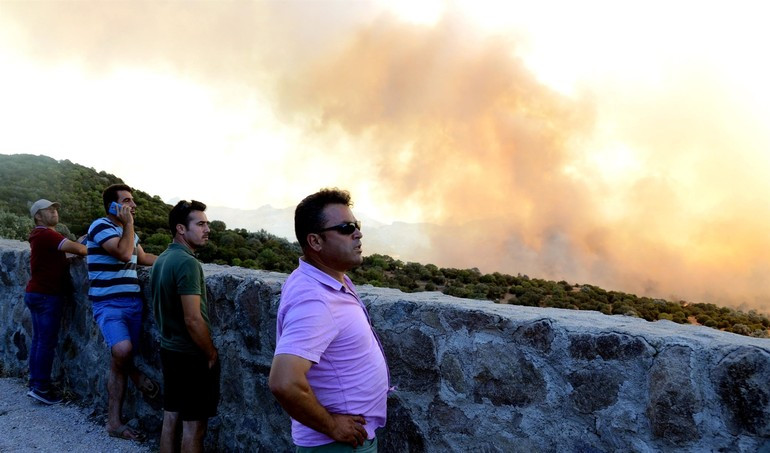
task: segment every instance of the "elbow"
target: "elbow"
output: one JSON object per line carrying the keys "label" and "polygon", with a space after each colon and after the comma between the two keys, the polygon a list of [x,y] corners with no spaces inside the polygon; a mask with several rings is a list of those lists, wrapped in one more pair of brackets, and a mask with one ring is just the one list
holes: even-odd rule
{"label": "elbow", "polygon": [[296,391],[294,383],[284,377],[275,374],[271,372],[268,381],[268,386],[271,392],[279,402],[284,401],[288,396]]}
{"label": "elbow", "polygon": [[272,394],[278,399],[285,393],[285,387],[282,382],[278,379],[271,373],[269,377],[268,386]]}
{"label": "elbow", "polygon": [[197,329],[199,323],[199,319],[194,317],[184,317],[184,322],[188,332],[192,332]]}

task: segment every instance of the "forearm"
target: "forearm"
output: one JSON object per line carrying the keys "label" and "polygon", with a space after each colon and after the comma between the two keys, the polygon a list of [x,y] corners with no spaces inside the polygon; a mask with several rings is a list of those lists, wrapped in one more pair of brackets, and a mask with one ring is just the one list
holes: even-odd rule
{"label": "forearm", "polygon": [[153,254],[147,253],[141,253],[137,258],[137,262],[139,265],[148,266],[152,266],[156,260],[157,256]]}
{"label": "forearm", "polygon": [[364,417],[360,415],[330,413],[320,403],[316,397],[307,379],[307,374],[313,363],[301,357],[288,354],[278,354],[274,356],[269,377],[269,386],[271,391],[287,413],[302,424],[328,436],[336,441],[348,443],[355,447],[363,444],[367,437],[367,432],[364,427],[366,421]]}
{"label": "forearm", "polygon": [[135,245],[134,240],[134,229],[132,223],[128,223],[123,226],[123,232],[117,244],[116,257],[122,261],[126,262],[130,261],[133,254]]}
{"label": "forearm", "polygon": [[81,244],[81,243],[68,240],[64,240],[60,245],[59,250],[63,252],[84,256],[88,253],[85,245]]}
{"label": "forearm", "polygon": [[283,408],[290,416],[304,425],[314,430],[332,437],[335,424],[334,418],[319,402],[309,385],[298,383],[293,383],[288,386],[278,391],[273,391],[274,395]]}
{"label": "forearm", "polygon": [[193,341],[201,350],[209,360],[213,360],[217,356],[217,351],[211,338],[210,332],[203,318],[191,319],[186,318],[185,323],[188,331]]}

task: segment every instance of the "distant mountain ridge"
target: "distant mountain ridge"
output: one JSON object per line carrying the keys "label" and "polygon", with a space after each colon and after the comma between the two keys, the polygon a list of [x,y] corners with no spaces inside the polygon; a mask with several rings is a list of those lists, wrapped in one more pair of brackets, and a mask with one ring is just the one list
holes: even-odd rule
{"label": "distant mountain ridge", "polygon": [[[424,223],[417,223],[395,222],[389,224],[358,213],[353,209],[358,219],[362,221],[363,242],[364,254],[377,253],[411,261],[424,261],[423,257],[428,257],[432,243],[430,237],[426,232],[430,229],[441,228],[435,225]],[[208,206],[209,218],[221,220],[230,228],[242,228],[252,232],[262,230],[291,242],[296,241],[294,229],[294,207],[276,208],[269,205],[264,205],[255,209],[242,209],[219,206]],[[404,256],[404,250],[408,251],[408,256]]]}
{"label": "distant mountain ridge", "polygon": [[241,228],[250,231],[258,231],[261,229],[277,236],[291,241],[295,240],[293,221],[294,208],[275,208],[269,205],[264,205],[255,209],[243,209],[220,206],[208,206],[207,211],[210,217],[225,222],[228,228]]}

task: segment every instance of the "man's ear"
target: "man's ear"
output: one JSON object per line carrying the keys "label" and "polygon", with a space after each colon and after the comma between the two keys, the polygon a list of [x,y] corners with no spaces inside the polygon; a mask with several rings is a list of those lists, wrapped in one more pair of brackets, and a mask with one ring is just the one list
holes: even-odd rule
{"label": "man's ear", "polygon": [[177,224],[176,227],[176,233],[180,235],[183,235],[186,231],[186,227],[182,224]]}
{"label": "man's ear", "polygon": [[322,245],[322,239],[319,233],[309,233],[307,236],[307,241],[310,248],[317,252],[321,251]]}

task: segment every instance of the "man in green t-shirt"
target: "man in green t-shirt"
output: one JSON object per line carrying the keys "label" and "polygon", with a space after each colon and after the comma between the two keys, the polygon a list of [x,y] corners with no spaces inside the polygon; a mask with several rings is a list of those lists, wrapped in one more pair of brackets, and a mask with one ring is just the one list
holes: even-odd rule
{"label": "man in green t-shirt", "polygon": [[207,306],[206,287],[202,267],[194,255],[194,251],[208,243],[209,222],[205,213],[206,205],[197,201],[188,202],[183,200],[176,204],[169,214],[169,226],[174,235],[172,244],[158,257],[151,271],[152,301],[155,319],[161,335],[161,357],[164,380],[164,415],[160,446],[160,452],[172,452],[178,449],[177,427],[181,419],[182,427],[181,451],[201,452],[209,418],[215,415],[219,397],[219,378],[220,372],[218,354],[211,337]]}

